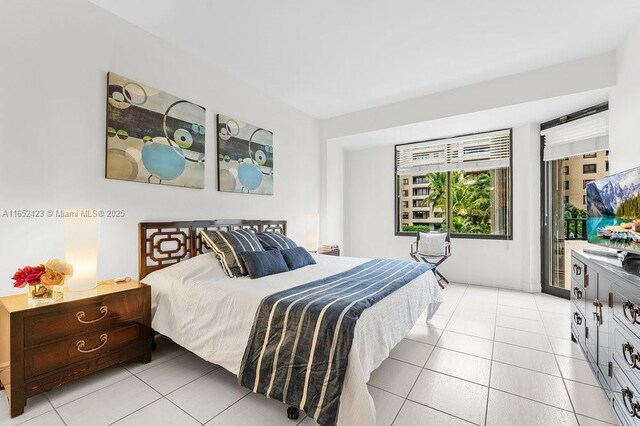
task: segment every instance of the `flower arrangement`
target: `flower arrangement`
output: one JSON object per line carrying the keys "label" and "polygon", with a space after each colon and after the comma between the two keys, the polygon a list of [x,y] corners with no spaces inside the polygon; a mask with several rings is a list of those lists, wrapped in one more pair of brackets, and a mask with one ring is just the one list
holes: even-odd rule
{"label": "flower arrangement", "polygon": [[62,285],[66,278],[73,275],[73,266],[61,260],[55,258],[36,266],[26,266],[20,269],[13,275],[14,287],[22,288],[29,285],[29,294],[31,298],[51,298],[53,294],[52,287],[58,285]]}

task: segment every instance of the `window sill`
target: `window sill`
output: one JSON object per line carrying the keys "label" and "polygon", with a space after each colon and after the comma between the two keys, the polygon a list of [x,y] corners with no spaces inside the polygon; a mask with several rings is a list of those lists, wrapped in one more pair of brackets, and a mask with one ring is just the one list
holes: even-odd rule
{"label": "window sill", "polygon": [[[513,240],[513,235],[498,235],[476,234],[453,234],[452,232],[451,236],[452,238],[461,239],[473,239],[496,240]],[[416,238],[416,231],[412,232],[399,232],[395,231],[395,236],[406,236]]]}

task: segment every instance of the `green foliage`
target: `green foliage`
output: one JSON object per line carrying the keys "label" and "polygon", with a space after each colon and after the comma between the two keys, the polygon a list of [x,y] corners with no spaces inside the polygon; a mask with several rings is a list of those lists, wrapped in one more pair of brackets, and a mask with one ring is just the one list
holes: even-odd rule
{"label": "green foliage", "polygon": [[431,192],[422,202],[423,206],[427,205],[447,211],[447,188],[449,176],[451,180],[451,198],[452,218],[451,231],[457,233],[490,234],[492,230],[491,221],[491,196],[492,178],[490,172],[468,173],[461,171],[454,171],[449,174],[444,172],[438,172],[425,175],[430,185]]}
{"label": "green foliage", "polygon": [[[588,214],[586,210],[578,208],[569,202],[564,205],[564,219],[584,219],[588,218]],[[565,221],[565,223],[568,228],[568,235],[573,238],[583,235],[583,229],[586,225],[586,221]]]}
{"label": "green foliage", "polygon": [[403,225],[402,228],[402,232],[418,232],[416,231],[428,232],[431,230],[429,226],[430,225]]}
{"label": "green foliage", "polygon": [[616,217],[634,219],[640,218],[640,195],[637,195],[636,197],[626,200],[619,205],[616,213]]}

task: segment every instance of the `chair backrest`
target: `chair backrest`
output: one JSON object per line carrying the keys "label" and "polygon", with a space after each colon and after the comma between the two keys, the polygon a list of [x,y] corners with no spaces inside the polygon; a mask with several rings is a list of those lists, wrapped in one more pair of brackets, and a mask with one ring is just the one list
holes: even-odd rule
{"label": "chair backrest", "polygon": [[[445,256],[445,248],[444,243],[450,243],[451,234],[449,230],[443,231],[433,231],[426,233],[418,231],[416,236],[417,240],[418,253],[428,256]],[[421,235],[424,235],[422,243],[421,242]]]}

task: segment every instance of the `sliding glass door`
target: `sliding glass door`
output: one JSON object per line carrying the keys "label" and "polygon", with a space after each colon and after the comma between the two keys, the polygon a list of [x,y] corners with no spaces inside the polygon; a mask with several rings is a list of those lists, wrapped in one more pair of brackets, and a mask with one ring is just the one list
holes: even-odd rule
{"label": "sliding glass door", "polygon": [[585,188],[588,183],[608,175],[609,166],[607,146],[608,142],[608,122],[606,116],[608,104],[602,104],[541,125],[542,132],[541,145],[542,161],[541,166],[542,188],[542,287],[543,292],[569,299],[571,284],[570,263],[571,251],[590,247],[587,241],[587,218]]}

